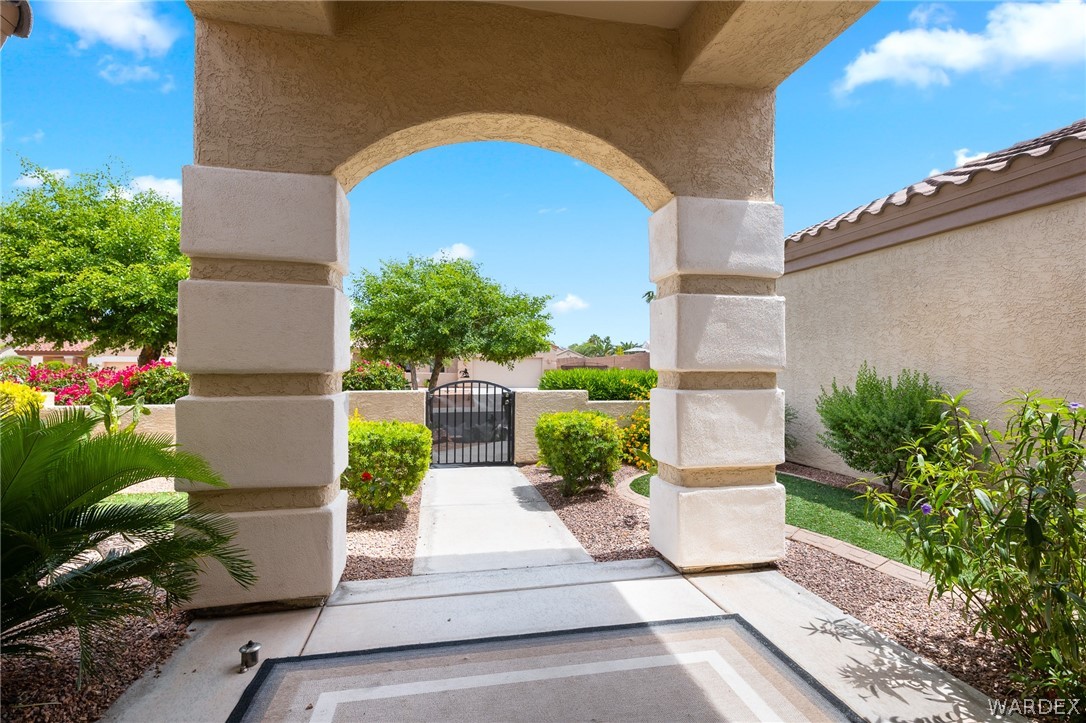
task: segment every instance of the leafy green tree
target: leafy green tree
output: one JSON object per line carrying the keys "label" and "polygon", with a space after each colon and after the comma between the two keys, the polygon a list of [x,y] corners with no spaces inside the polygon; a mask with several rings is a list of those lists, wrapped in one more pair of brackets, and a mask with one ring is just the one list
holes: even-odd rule
{"label": "leafy green tree", "polygon": [[[168,607],[190,600],[196,589],[200,565],[212,559],[221,563],[233,580],[246,587],[255,582],[254,566],[233,542],[235,523],[221,515],[190,508],[184,496],[136,503],[106,501],[109,496],[139,482],[160,477],[178,477],[218,487],[226,486],[202,458],[177,450],[169,436],[122,432],[92,435],[99,417],[85,410],[63,409],[40,418],[37,408],[17,413],[0,409],[0,432],[3,517],[0,527],[3,613],[0,651],[5,655],[44,655],[49,634],[74,627],[80,642],[80,679],[93,668],[95,644],[132,616],[151,616],[160,595]],[[129,546],[104,552],[98,547],[119,535]]]}
{"label": "leafy green tree", "polygon": [[429,363],[432,370],[427,386],[433,390],[443,364],[454,359],[479,357],[491,362],[507,364],[548,349],[551,334],[550,315],[543,311],[550,297],[537,297],[514,291],[509,293],[497,283],[482,276],[477,265],[467,259],[447,260],[411,258],[403,262],[384,262],[379,273],[363,271],[353,292],[352,333],[356,343],[371,358],[386,358],[414,366],[421,363]]}
{"label": "leafy green tree", "polygon": [[596,334],[592,334],[586,342],[573,344],[568,347],[571,350],[586,356],[607,356],[615,353],[617,348],[611,340],[609,336],[605,337],[601,337]]}
{"label": "leafy green tree", "polygon": [[24,175],[40,182],[39,187],[20,189],[11,200],[0,204],[0,261],[4,270],[0,285],[0,303],[4,310],[0,334],[18,344],[92,341],[95,351],[140,348],[139,365],[156,360],[177,337],[177,283],[188,276],[189,261],[179,250],[180,207],[152,191],[132,193],[125,177],[115,175],[110,168],[68,179],[24,160]]}

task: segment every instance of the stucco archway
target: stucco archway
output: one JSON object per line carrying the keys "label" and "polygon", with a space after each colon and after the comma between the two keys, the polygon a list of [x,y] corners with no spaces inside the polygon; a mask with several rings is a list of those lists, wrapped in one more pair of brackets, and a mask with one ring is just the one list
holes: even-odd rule
{"label": "stucco archway", "polygon": [[[784,306],[773,285],[784,269],[781,209],[772,204],[773,78],[781,79],[821,42],[766,46],[747,37],[763,16],[756,4],[710,3],[697,6],[681,28],[630,24],[481,3],[278,3],[273,5],[193,0],[197,24],[195,165],[184,169],[182,248],[192,259],[192,272],[179,291],[178,364],[192,375],[191,394],[177,404],[178,442],[208,458],[232,486],[223,493],[177,485],[232,517],[261,577],[256,587],[243,592],[211,567],[192,605],[202,607],[272,602],[317,603],[334,590],[344,566],[346,498],[337,481],[346,464],[346,406],[339,375],[349,367],[349,313],[341,282],[347,267],[347,188],[381,166],[426,147],[468,140],[508,140],[563,151],[610,174],[655,212],[650,220],[650,277],[659,289],[651,308],[651,344],[661,383],[652,396],[652,451],[661,468],[651,487],[652,543],[681,570],[762,564],[783,556],[784,495],[773,469],[783,458],[783,397],[775,378],[784,363]],[[838,3],[801,3],[763,15],[775,32],[810,21],[809,13],[833,18],[842,28],[863,12]],[[744,55],[738,65],[719,62],[722,47]],[[733,67],[751,68],[749,76],[733,74]]]}

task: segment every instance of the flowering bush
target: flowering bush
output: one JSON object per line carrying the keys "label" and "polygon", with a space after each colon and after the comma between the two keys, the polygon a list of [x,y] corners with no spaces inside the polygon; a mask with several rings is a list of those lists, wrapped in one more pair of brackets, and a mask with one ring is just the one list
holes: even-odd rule
{"label": "flowering bush", "polygon": [[44,401],[44,396],[39,392],[28,386],[16,382],[4,381],[0,383],[0,416],[17,416],[29,408],[34,407],[40,409]]}
{"label": "flowering bush", "polygon": [[404,422],[364,420],[356,413],[349,422],[348,435],[348,466],[341,478],[342,486],[362,507],[366,513],[389,511],[403,504],[403,499],[416,491],[431,463],[432,432],[423,425]]}
{"label": "flowering bush", "polygon": [[621,418],[619,432],[622,443],[621,460],[625,463],[647,471],[652,471],[653,463],[649,455],[650,433],[650,413],[647,405],[641,405],[630,416]]}
{"label": "flowering bush", "polygon": [[[38,390],[56,392],[56,405],[85,405],[93,393],[88,382],[93,379],[99,389],[110,389],[121,383],[125,397],[142,392],[136,387],[139,375],[153,373],[152,377],[159,375],[174,379],[173,372],[154,371],[173,366],[169,361],[156,361],[142,367],[133,365],[119,370],[104,368],[70,366],[64,369],[50,369],[44,365],[20,366],[0,368],[0,381],[11,381],[24,384]],[[146,403],[173,403],[175,398],[169,401],[158,401]],[[185,381],[187,394],[187,375]]]}
{"label": "flowering bush", "polygon": [[56,405],[79,405],[86,404],[94,392],[91,388],[89,381],[93,379],[98,388],[110,389],[119,383],[127,396],[131,377],[139,369],[133,365],[120,370],[116,370],[108,368],[96,369],[74,367],[68,370],[60,371],[55,373],[68,376],[63,377],[67,382],[64,386],[54,387],[56,394]]}
{"label": "flowering bush", "polygon": [[1081,405],[1027,395],[1006,403],[1013,409],[1003,432],[990,430],[987,422],[973,421],[960,396],[939,399],[945,411],[927,431],[926,444],[908,443],[902,493],[909,502],[869,484],[864,493],[870,514],[877,522],[896,533],[932,578],[935,596],[959,593],[976,628],[994,635],[1016,657],[1020,680],[1030,689],[1069,698],[1086,696],[1086,517],[1076,485],[1086,472],[1086,410]]}
{"label": "flowering bush", "polygon": [[343,383],[342,387],[344,391],[385,390],[401,390],[409,388],[409,384],[404,375],[404,370],[399,366],[388,361],[375,361],[361,360],[350,370],[343,375]]}

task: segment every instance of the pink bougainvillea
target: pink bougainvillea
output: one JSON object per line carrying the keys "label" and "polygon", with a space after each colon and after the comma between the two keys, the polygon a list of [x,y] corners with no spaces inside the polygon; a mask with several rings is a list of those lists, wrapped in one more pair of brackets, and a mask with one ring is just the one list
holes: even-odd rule
{"label": "pink bougainvillea", "polygon": [[157,367],[172,366],[171,362],[159,360],[140,367],[133,365],[120,369],[85,367],[71,367],[64,369],[49,369],[43,366],[18,367],[6,369],[0,375],[5,380],[18,381],[39,390],[55,392],[55,400],[57,405],[73,405],[84,404],[91,393],[88,382],[91,378],[95,380],[99,389],[108,389],[118,383],[122,384],[126,396],[130,395],[134,375]]}

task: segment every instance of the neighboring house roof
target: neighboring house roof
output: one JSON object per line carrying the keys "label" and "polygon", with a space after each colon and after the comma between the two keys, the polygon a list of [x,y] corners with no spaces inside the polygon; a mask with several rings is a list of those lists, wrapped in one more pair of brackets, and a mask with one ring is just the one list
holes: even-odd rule
{"label": "neighboring house roof", "polygon": [[585,358],[585,355],[561,346],[557,345],[552,342],[551,345],[551,350],[558,356],[571,356],[581,358]]}
{"label": "neighboring house roof", "polygon": [[791,234],[785,240],[786,244],[803,242],[828,230],[834,230],[844,224],[855,223],[867,215],[878,215],[890,207],[902,207],[912,202],[935,196],[946,186],[960,186],[971,183],[982,171],[997,173],[1007,170],[1015,159],[1026,157],[1038,158],[1049,154],[1060,144],[1066,141],[1086,142],[1086,119],[1082,119],[1068,126],[1029,140],[1018,143],[1006,149],[991,153],[982,158],[971,161],[957,168],[936,174],[924,180],[852,210]]}
{"label": "neighboring house roof", "polygon": [[87,352],[93,342],[79,342],[57,345],[46,343],[40,343],[23,346],[16,346],[15,351],[19,354],[39,354],[43,353],[48,354],[82,354]]}

